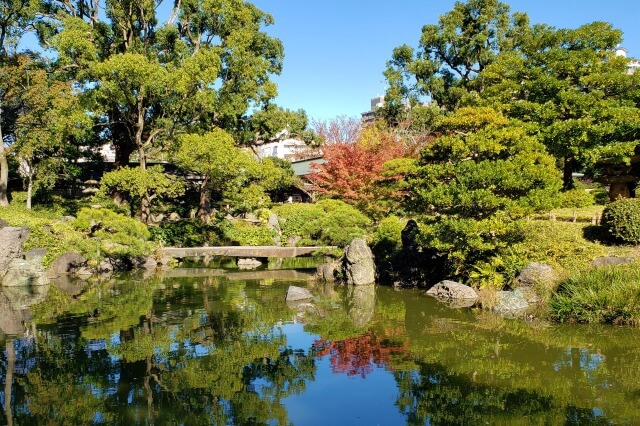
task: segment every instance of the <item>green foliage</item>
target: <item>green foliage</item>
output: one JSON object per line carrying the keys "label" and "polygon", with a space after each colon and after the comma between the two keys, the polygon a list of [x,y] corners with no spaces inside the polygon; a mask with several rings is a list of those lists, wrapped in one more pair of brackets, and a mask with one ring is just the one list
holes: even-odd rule
{"label": "green foliage", "polygon": [[599,161],[628,161],[633,152],[640,124],[636,104],[632,101],[636,77],[625,72],[627,59],[614,56],[615,47],[621,42],[622,32],[605,22],[592,22],[573,29],[559,29],[544,25],[537,25],[523,29],[521,36],[521,50],[504,52],[484,70],[480,77],[486,90],[482,93],[484,98],[500,106],[508,116],[539,125],[539,138],[553,155],[564,165],[564,189],[572,189],[574,185],[571,174],[579,165],[593,170]]}
{"label": "green foliage", "polygon": [[487,261],[491,258],[497,256],[504,250],[517,242],[522,240],[523,236],[518,222],[511,221],[503,215],[495,215],[490,218],[481,220],[444,217],[429,221],[420,227],[419,242],[422,246],[431,248],[441,252],[447,253],[452,269],[452,274],[457,277],[467,278],[475,266]]}
{"label": "green foliage", "polygon": [[620,242],[636,245],[640,243],[640,199],[622,199],[612,203],[605,207],[602,216],[602,225],[608,232],[613,239]]}
{"label": "green foliage", "polygon": [[499,257],[494,257],[485,262],[481,262],[475,265],[473,270],[469,274],[470,283],[481,289],[488,288],[495,290],[502,290],[505,284],[504,261]]}
{"label": "green foliage", "polygon": [[558,203],[560,185],[553,158],[547,154],[544,146],[531,135],[529,127],[509,119],[492,108],[461,108],[441,121],[440,127],[447,135],[438,138],[422,152],[422,158],[415,169],[405,176],[407,192],[407,208],[414,214],[424,215],[425,226],[421,228],[420,243],[425,247],[446,253],[452,265],[454,275],[467,278],[474,267],[485,268],[486,264],[508,247],[522,239],[518,224],[514,220],[538,211],[547,211]]}
{"label": "green foliage", "polygon": [[590,206],[595,203],[595,198],[594,193],[586,191],[583,189],[574,189],[563,192],[561,195],[561,201],[560,206],[564,208],[578,208]]}
{"label": "green foliage", "polygon": [[640,325],[640,268],[635,264],[631,264],[587,270],[573,274],[568,278],[560,283],[557,293],[553,295],[550,305],[552,318],[564,322],[572,321],[594,323],[607,323]]}
{"label": "green foliage", "polygon": [[557,271],[573,271],[583,268],[596,257],[609,255],[610,251],[605,245],[585,239],[585,224],[544,220],[534,220],[530,221],[522,220],[519,225],[523,238],[519,243],[509,246],[502,254],[502,258],[505,264],[504,271],[508,279],[514,278],[525,265],[531,262],[539,262],[551,265]]}
{"label": "green foliage", "polygon": [[421,164],[416,173],[407,177],[411,190],[413,209],[418,212],[433,211],[442,214],[481,219],[502,211],[512,218],[517,218],[536,211],[549,210],[557,204],[560,185],[553,158],[547,154],[544,146],[528,133],[528,128],[520,123],[509,121],[500,113],[490,108],[462,108],[442,121],[442,129],[452,134],[439,138],[423,151]]}
{"label": "green foliage", "polygon": [[215,190],[220,191],[242,184],[246,177],[242,170],[251,169],[257,167],[256,161],[245,152],[235,147],[232,135],[221,129],[216,129],[203,135],[195,134],[186,134],[178,137],[175,159],[177,163],[186,169],[205,175],[208,179],[210,184]]}
{"label": "green foliage", "polygon": [[298,236],[303,237],[303,243],[312,243],[311,232],[312,231],[311,224],[319,220],[323,215],[323,211],[316,204],[298,203],[286,203],[275,207],[271,210],[278,215],[280,226],[284,239],[291,238]]}
{"label": "green foliage", "polygon": [[[106,209],[95,209],[83,208],[78,213],[77,218],[73,223],[74,228],[80,231],[85,235],[85,239],[82,243],[83,251],[92,258],[99,259],[102,254],[114,259],[131,258],[148,255],[153,251],[153,245],[148,241],[151,235],[145,224],[139,221],[116,213]],[[89,247],[93,247],[95,251],[91,251]]]}
{"label": "green foliage", "polygon": [[355,238],[365,236],[367,227],[372,223],[369,218],[352,206],[339,200],[326,199],[318,202],[316,205],[324,211],[324,215],[318,222],[314,224],[316,230],[315,234],[319,235],[319,240],[325,244],[343,247],[350,243]]}
{"label": "green foliage", "polygon": [[161,166],[155,166],[145,169],[139,168],[123,167],[117,170],[110,172],[104,174],[101,181],[101,192],[105,194],[118,192],[129,202],[132,213],[136,210],[136,206],[140,206],[138,211],[143,221],[147,222],[149,218],[152,201],[157,198],[171,198],[180,195],[184,192],[184,186],[182,182],[175,177],[163,173]]}
{"label": "green foliage", "polygon": [[24,202],[24,193],[13,192],[12,195],[17,198],[7,207],[0,207],[0,218],[6,221],[9,225],[18,227],[27,226],[31,232],[27,240],[22,246],[25,251],[35,248],[45,248],[47,252],[43,260],[43,264],[47,266],[60,255],[74,247],[74,242],[81,240],[82,235],[71,226],[70,222],[63,222],[58,219],[62,216],[53,210],[40,207],[30,210],[26,209]]}
{"label": "green foliage", "polygon": [[257,225],[249,222],[241,221],[233,221],[231,222],[227,222],[223,226],[225,238],[236,244],[241,245],[257,246],[274,245],[274,239],[277,235],[275,231],[264,224]]}
{"label": "green foliage", "polygon": [[151,239],[161,243],[165,246],[186,247],[200,247],[206,245],[224,245],[223,236],[223,228],[218,224],[208,224],[196,219],[188,219],[172,222],[164,222],[157,226],[150,226],[149,229],[151,235]]}
{"label": "green foliage", "polygon": [[301,237],[300,244],[320,244],[335,245],[343,247],[350,243],[355,237],[363,237],[366,233],[366,227],[370,224],[370,220],[353,206],[338,200],[320,200],[317,204],[287,203],[276,207],[272,210],[279,216],[281,229],[284,238]]}
{"label": "green foliage", "polygon": [[405,226],[406,226],[407,220],[392,215],[380,221],[373,233],[372,248],[376,254],[376,258],[380,252],[380,254],[384,253],[389,254],[393,251],[401,248],[402,244],[401,237],[401,233]]}
{"label": "green foliage", "polygon": [[252,183],[247,186],[241,188],[240,190],[231,192],[226,194],[225,201],[230,202],[233,207],[233,210],[237,212],[251,212],[258,209],[264,209],[271,206],[271,200],[268,194],[266,194],[263,185],[256,183]]}
{"label": "green foliage", "polygon": [[522,14],[509,15],[509,5],[495,0],[472,0],[465,2],[456,2],[452,10],[440,16],[437,24],[428,24],[423,27],[417,51],[405,44],[394,49],[384,74],[389,87],[386,94],[385,117],[391,122],[401,114],[407,101],[417,105],[421,98],[428,95],[438,104],[450,110],[461,104],[468,104],[474,100],[474,82],[479,74],[492,63],[503,49],[509,51],[518,43],[517,36],[528,23],[528,18]]}

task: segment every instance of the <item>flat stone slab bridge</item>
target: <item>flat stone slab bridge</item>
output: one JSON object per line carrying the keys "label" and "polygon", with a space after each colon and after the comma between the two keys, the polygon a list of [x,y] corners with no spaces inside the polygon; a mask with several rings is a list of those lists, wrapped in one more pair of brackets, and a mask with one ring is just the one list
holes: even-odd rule
{"label": "flat stone slab bridge", "polygon": [[334,249],[334,246],[319,246],[297,247],[263,246],[220,246],[216,247],[204,247],[182,248],[166,247],[162,249],[163,253],[174,258],[179,258],[209,256],[220,256],[242,258],[290,258],[312,254],[317,251],[325,249]]}

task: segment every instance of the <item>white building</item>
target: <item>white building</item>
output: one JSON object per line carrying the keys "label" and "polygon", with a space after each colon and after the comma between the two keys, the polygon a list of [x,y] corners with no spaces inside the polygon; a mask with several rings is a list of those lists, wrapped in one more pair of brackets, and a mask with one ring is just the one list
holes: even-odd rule
{"label": "white building", "polygon": [[[627,74],[633,74],[639,70],[640,70],[640,60],[633,58],[628,58],[629,59],[629,63],[627,65]],[[616,56],[627,58],[627,56],[628,52],[625,48],[621,47],[617,47],[615,52]]]}
{"label": "white building", "polygon": [[309,148],[305,142],[297,139],[289,138],[278,140],[265,143],[256,147],[255,152],[259,159],[270,157],[276,157],[282,159],[291,159],[297,155],[300,154],[309,149]]}

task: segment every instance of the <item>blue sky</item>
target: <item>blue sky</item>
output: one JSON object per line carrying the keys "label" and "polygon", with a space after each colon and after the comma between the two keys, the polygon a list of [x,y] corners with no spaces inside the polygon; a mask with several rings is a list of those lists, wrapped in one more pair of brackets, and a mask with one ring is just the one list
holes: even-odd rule
{"label": "blue sky", "polygon": [[[249,0],[274,17],[275,25],[268,27],[266,31],[282,40],[285,50],[283,73],[275,78],[279,88],[278,104],[289,109],[304,109],[310,118],[328,119],[341,115],[358,116],[369,109],[371,98],[384,94],[385,85],[382,73],[394,47],[405,44],[417,47],[423,25],[437,23],[438,17],[453,8],[455,0]],[[560,28],[575,28],[583,24],[599,20],[608,22],[624,32],[623,46],[629,51],[629,56],[640,58],[640,0],[503,0],[514,11],[527,12],[532,23],[544,23]],[[172,0],[164,0],[161,9],[161,20],[173,4]],[[34,39],[32,35],[25,41],[24,46],[33,48]]]}
{"label": "blue sky", "polygon": [[[282,40],[285,50],[284,71],[276,80],[279,90],[278,104],[291,109],[304,109],[311,118],[326,119],[341,115],[356,116],[369,109],[371,97],[384,94],[385,86],[382,73],[394,47],[405,43],[415,47],[419,41],[422,25],[436,23],[439,16],[454,6],[455,0],[252,0],[258,7],[274,16],[275,25],[268,28],[268,32]],[[632,57],[640,57],[640,0],[506,0],[513,11],[527,12],[532,23],[544,23],[560,28],[574,28],[586,23],[598,20],[608,22],[624,32],[624,46]]]}

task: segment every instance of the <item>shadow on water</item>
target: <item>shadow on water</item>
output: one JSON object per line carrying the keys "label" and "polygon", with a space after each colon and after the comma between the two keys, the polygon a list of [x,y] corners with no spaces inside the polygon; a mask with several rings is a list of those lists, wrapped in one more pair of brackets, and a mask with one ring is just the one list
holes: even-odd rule
{"label": "shadow on water", "polygon": [[[193,275],[180,270],[150,278],[123,276],[97,283],[62,282],[49,286],[46,299],[39,293],[0,291],[0,342],[5,349],[0,356],[0,375],[3,379],[3,415],[6,423],[105,424],[175,423],[190,424],[304,424],[299,407],[314,413],[315,422],[352,423],[356,416],[371,416],[381,423],[396,423],[399,417],[410,424],[633,423],[640,418],[640,342],[637,329],[623,328],[533,324],[499,318],[487,312],[470,309],[449,309],[416,290],[399,291],[379,286],[343,287],[309,281],[308,271],[280,270],[237,272],[199,268]],[[289,285],[307,287],[315,299],[289,308],[284,297]],[[351,412],[336,419],[334,408],[344,402],[347,394]],[[360,382],[368,383],[366,392],[356,390]],[[388,384],[376,388],[382,376]],[[310,403],[306,395],[315,395]]]}

